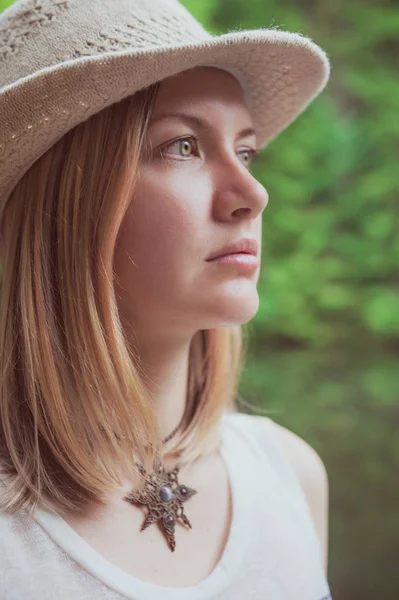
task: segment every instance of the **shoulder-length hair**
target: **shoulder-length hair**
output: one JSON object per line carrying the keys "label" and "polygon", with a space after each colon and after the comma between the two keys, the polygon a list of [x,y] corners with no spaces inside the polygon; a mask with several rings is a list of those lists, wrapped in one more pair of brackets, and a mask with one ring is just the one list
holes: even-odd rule
{"label": "shoulder-length hair", "polygon": [[159,83],[101,111],[71,130],[37,160],[19,181],[4,206],[0,206],[0,261],[1,271],[0,304],[0,455],[1,471],[8,483],[0,500],[0,509],[7,512],[28,509],[31,517],[38,506],[59,511],[82,510],[89,502],[103,503],[107,495],[119,489],[125,476],[139,489],[144,482],[135,464],[136,458],[150,470],[161,455],[176,456],[181,460],[192,461],[215,450],[220,438],[220,425],[223,414],[236,409],[235,399],[243,357],[242,326],[199,331],[193,336],[190,352],[186,411],[181,432],[170,447],[163,447],[136,350],[125,337],[118,311],[114,289],[113,256],[118,230],[134,195],[146,131]]}

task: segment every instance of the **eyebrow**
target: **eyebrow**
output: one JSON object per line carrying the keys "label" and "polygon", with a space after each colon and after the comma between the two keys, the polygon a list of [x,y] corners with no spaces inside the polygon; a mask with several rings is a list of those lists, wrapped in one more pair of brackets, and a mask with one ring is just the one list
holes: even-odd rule
{"label": "eyebrow", "polygon": [[[209,122],[204,119],[200,117],[183,113],[162,113],[151,119],[149,126],[150,126],[162,120],[172,118],[181,120],[189,124],[189,125],[193,125],[204,131],[212,132],[214,128]],[[236,140],[252,135],[256,135],[256,131],[251,127],[247,127],[238,132],[236,136]]]}

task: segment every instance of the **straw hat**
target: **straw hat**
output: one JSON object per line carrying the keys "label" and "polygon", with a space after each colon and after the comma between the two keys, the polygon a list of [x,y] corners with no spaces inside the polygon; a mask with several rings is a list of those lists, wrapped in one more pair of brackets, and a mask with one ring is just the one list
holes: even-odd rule
{"label": "straw hat", "polygon": [[106,107],[160,80],[196,66],[211,66],[226,70],[235,76],[242,86],[257,134],[257,147],[262,148],[298,116],[326,85],[330,67],[326,54],[311,40],[298,34],[269,29],[236,31],[217,36],[212,35],[176,0],[18,0],[0,15],[0,211],[18,181],[36,160],[71,129]]}

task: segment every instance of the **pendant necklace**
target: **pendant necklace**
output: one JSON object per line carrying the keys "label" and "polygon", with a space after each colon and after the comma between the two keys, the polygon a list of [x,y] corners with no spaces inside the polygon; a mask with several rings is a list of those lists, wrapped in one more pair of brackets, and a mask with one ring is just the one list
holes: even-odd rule
{"label": "pendant necklace", "polygon": [[[154,522],[159,521],[168,543],[170,549],[173,553],[176,545],[175,540],[175,525],[178,518],[191,529],[192,527],[190,521],[184,513],[183,503],[197,493],[197,491],[187,486],[179,484],[178,479],[178,473],[181,466],[179,462],[171,471],[166,472],[162,463],[158,462],[153,473],[148,473],[140,463],[136,463],[140,472],[144,476],[145,482],[143,490],[136,492],[129,492],[123,499],[130,503],[135,504],[146,505],[148,510],[147,515],[141,527],[141,532]],[[183,418],[176,428],[162,442],[163,445],[174,436],[182,424]]]}

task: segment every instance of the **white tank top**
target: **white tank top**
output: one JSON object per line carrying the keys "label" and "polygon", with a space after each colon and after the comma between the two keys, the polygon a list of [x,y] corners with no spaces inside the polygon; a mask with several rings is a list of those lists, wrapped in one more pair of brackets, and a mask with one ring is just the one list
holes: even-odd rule
{"label": "white tank top", "polygon": [[107,561],[70,527],[58,514],[39,509],[30,523],[22,512],[15,515],[0,513],[0,598],[6,600],[211,600],[330,600],[331,595],[322,564],[321,549],[304,494],[275,436],[275,425],[271,419],[264,417],[265,427],[261,429],[255,418],[243,413],[234,413],[225,415],[222,426],[222,453],[228,472],[232,494],[233,512],[229,536],[222,557],[210,575],[197,585],[177,588],[161,586],[136,578]]}

